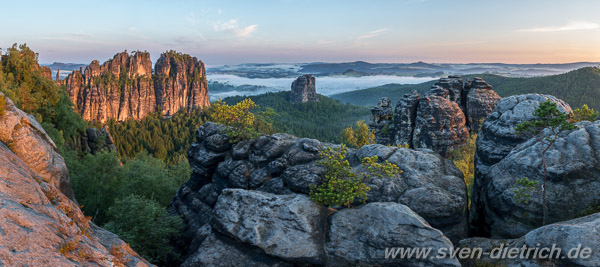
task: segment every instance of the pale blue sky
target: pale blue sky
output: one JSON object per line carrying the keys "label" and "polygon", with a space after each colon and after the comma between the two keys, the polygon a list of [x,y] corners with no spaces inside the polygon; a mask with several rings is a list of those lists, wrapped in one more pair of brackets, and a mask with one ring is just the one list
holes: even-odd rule
{"label": "pale blue sky", "polygon": [[362,60],[372,62],[457,62],[552,63],[582,61],[600,61],[600,1],[588,0],[453,1],[449,0],[411,0],[315,1],[309,0],[247,1],[18,1],[1,1],[0,32],[0,47],[5,48],[14,43],[26,43],[40,54],[40,62],[47,63],[54,61],[88,63],[93,59],[104,61],[120,51],[146,50],[150,52],[154,61],[162,51],[173,49],[194,55],[210,65],[252,62],[310,62],[319,61],[336,62]]}

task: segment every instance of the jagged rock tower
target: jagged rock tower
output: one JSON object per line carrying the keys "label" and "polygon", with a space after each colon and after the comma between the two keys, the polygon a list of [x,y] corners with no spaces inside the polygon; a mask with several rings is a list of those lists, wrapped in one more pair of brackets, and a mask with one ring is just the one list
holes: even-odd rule
{"label": "jagged rock tower", "polygon": [[155,75],[152,71],[152,64],[149,53],[137,51],[130,55],[126,51],[115,55],[112,59],[100,65],[96,59],[84,70],[74,71],[66,78],[65,84],[70,98],[75,105],[76,110],[80,113],[85,120],[104,122],[110,119],[115,119],[122,121],[130,118],[135,119],[140,119],[152,112],[160,111],[164,115],[169,116],[180,110],[189,112],[195,108],[209,106],[208,89],[204,64],[195,57],[170,51],[162,54],[155,66]]}
{"label": "jagged rock tower", "polygon": [[290,102],[293,104],[297,103],[314,102],[319,102],[318,96],[316,92],[315,82],[315,78],[311,74],[307,74],[299,77],[292,83],[291,88],[291,93]]}
{"label": "jagged rock tower", "polygon": [[449,150],[463,145],[468,138],[470,132],[474,133],[478,132],[485,117],[491,113],[497,103],[501,98],[492,90],[492,86],[480,78],[476,78],[472,81],[468,80],[464,84],[461,76],[450,76],[446,78],[442,78],[427,92],[422,97],[415,91],[402,97],[392,112],[391,100],[386,97],[382,98],[376,107],[372,109],[372,117],[369,125],[371,129],[375,131],[376,143],[390,145],[407,145],[413,148],[429,148],[444,155]]}

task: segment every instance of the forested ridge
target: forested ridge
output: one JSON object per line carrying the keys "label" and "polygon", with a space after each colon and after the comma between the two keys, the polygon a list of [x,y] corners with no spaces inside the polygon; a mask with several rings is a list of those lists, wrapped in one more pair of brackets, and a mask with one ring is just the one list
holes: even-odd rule
{"label": "forested ridge", "polygon": [[[600,109],[600,69],[596,67],[586,67],[562,74],[549,76],[526,78],[512,78],[496,75],[488,74],[464,75],[463,79],[469,78],[480,77],[493,86],[493,88],[500,96],[505,97],[513,95],[532,93],[547,94],[553,95],[564,100],[573,107],[579,107],[585,104],[596,110]],[[372,106],[376,105],[379,98],[384,97],[390,97],[394,103],[400,99],[403,95],[413,90],[423,93],[433,85],[436,81],[432,81],[413,85],[406,85],[390,84],[377,87],[338,94],[331,96],[333,98],[343,102],[361,106]]]}

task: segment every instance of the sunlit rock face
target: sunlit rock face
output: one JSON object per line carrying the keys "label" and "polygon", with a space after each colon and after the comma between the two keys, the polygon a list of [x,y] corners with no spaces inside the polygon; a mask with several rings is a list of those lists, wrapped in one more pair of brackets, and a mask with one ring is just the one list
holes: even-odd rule
{"label": "sunlit rock face", "polygon": [[190,112],[196,108],[205,107],[209,105],[205,67],[203,62],[194,57],[174,52],[163,53],[155,65],[154,75],[149,53],[137,51],[131,54],[124,52],[117,54],[111,59],[101,65],[96,59],[82,71],[73,71],[66,79],[65,83],[69,96],[75,107],[85,120],[104,122],[110,119],[115,119],[121,121],[129,119],[141,119],[149,114],[160,110],[163,115],[169,116],[180,110]]}

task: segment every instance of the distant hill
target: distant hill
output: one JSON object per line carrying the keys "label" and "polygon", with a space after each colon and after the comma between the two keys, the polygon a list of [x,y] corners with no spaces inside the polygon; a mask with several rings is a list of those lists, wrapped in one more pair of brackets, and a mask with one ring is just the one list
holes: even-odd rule
{"label": "distant hill", "polygon": [[319,94],[319,102],[298,103],[293,105],[289,102],[290,96],[290,91],[270,93],[247,97],[242,97],[238,96],[225,98],[224,101],[229,105],[237,103],[246,98],[250,98],[263,109],[272,108],[279,115],[274,118],[273,123],[276,131],[292,134],[297,136],[317,139],[322,141],[339,143],[341,140],[341,131],[345,128],[360,120],[368,121],[370,117],[370,109],[365,107],[361,107],[343,103]]}
{"label": "distant hill", "polygon": [[[586,67],[562,74],[549,76],[528,78],[512,78],[489,74],[468,75],[462,76],[466,78],[481,77],[493,86],[494,90],[502,97],[513,95],[530,93],[551,94],[566,101],[573,107],[579,107],[585,103],[596,110],[600,110],[600,69],[595,67]],[[392,84],[366,89],[354,91],[333,95],[331,97],[338,100],[355,105],[370,107],[375,105],[380,97],[386,96],[391,98],[394,103],[405,94],[412,90],[416,90],[422,93],[430,87],[435,81],[412,85],[404,85]]]}

